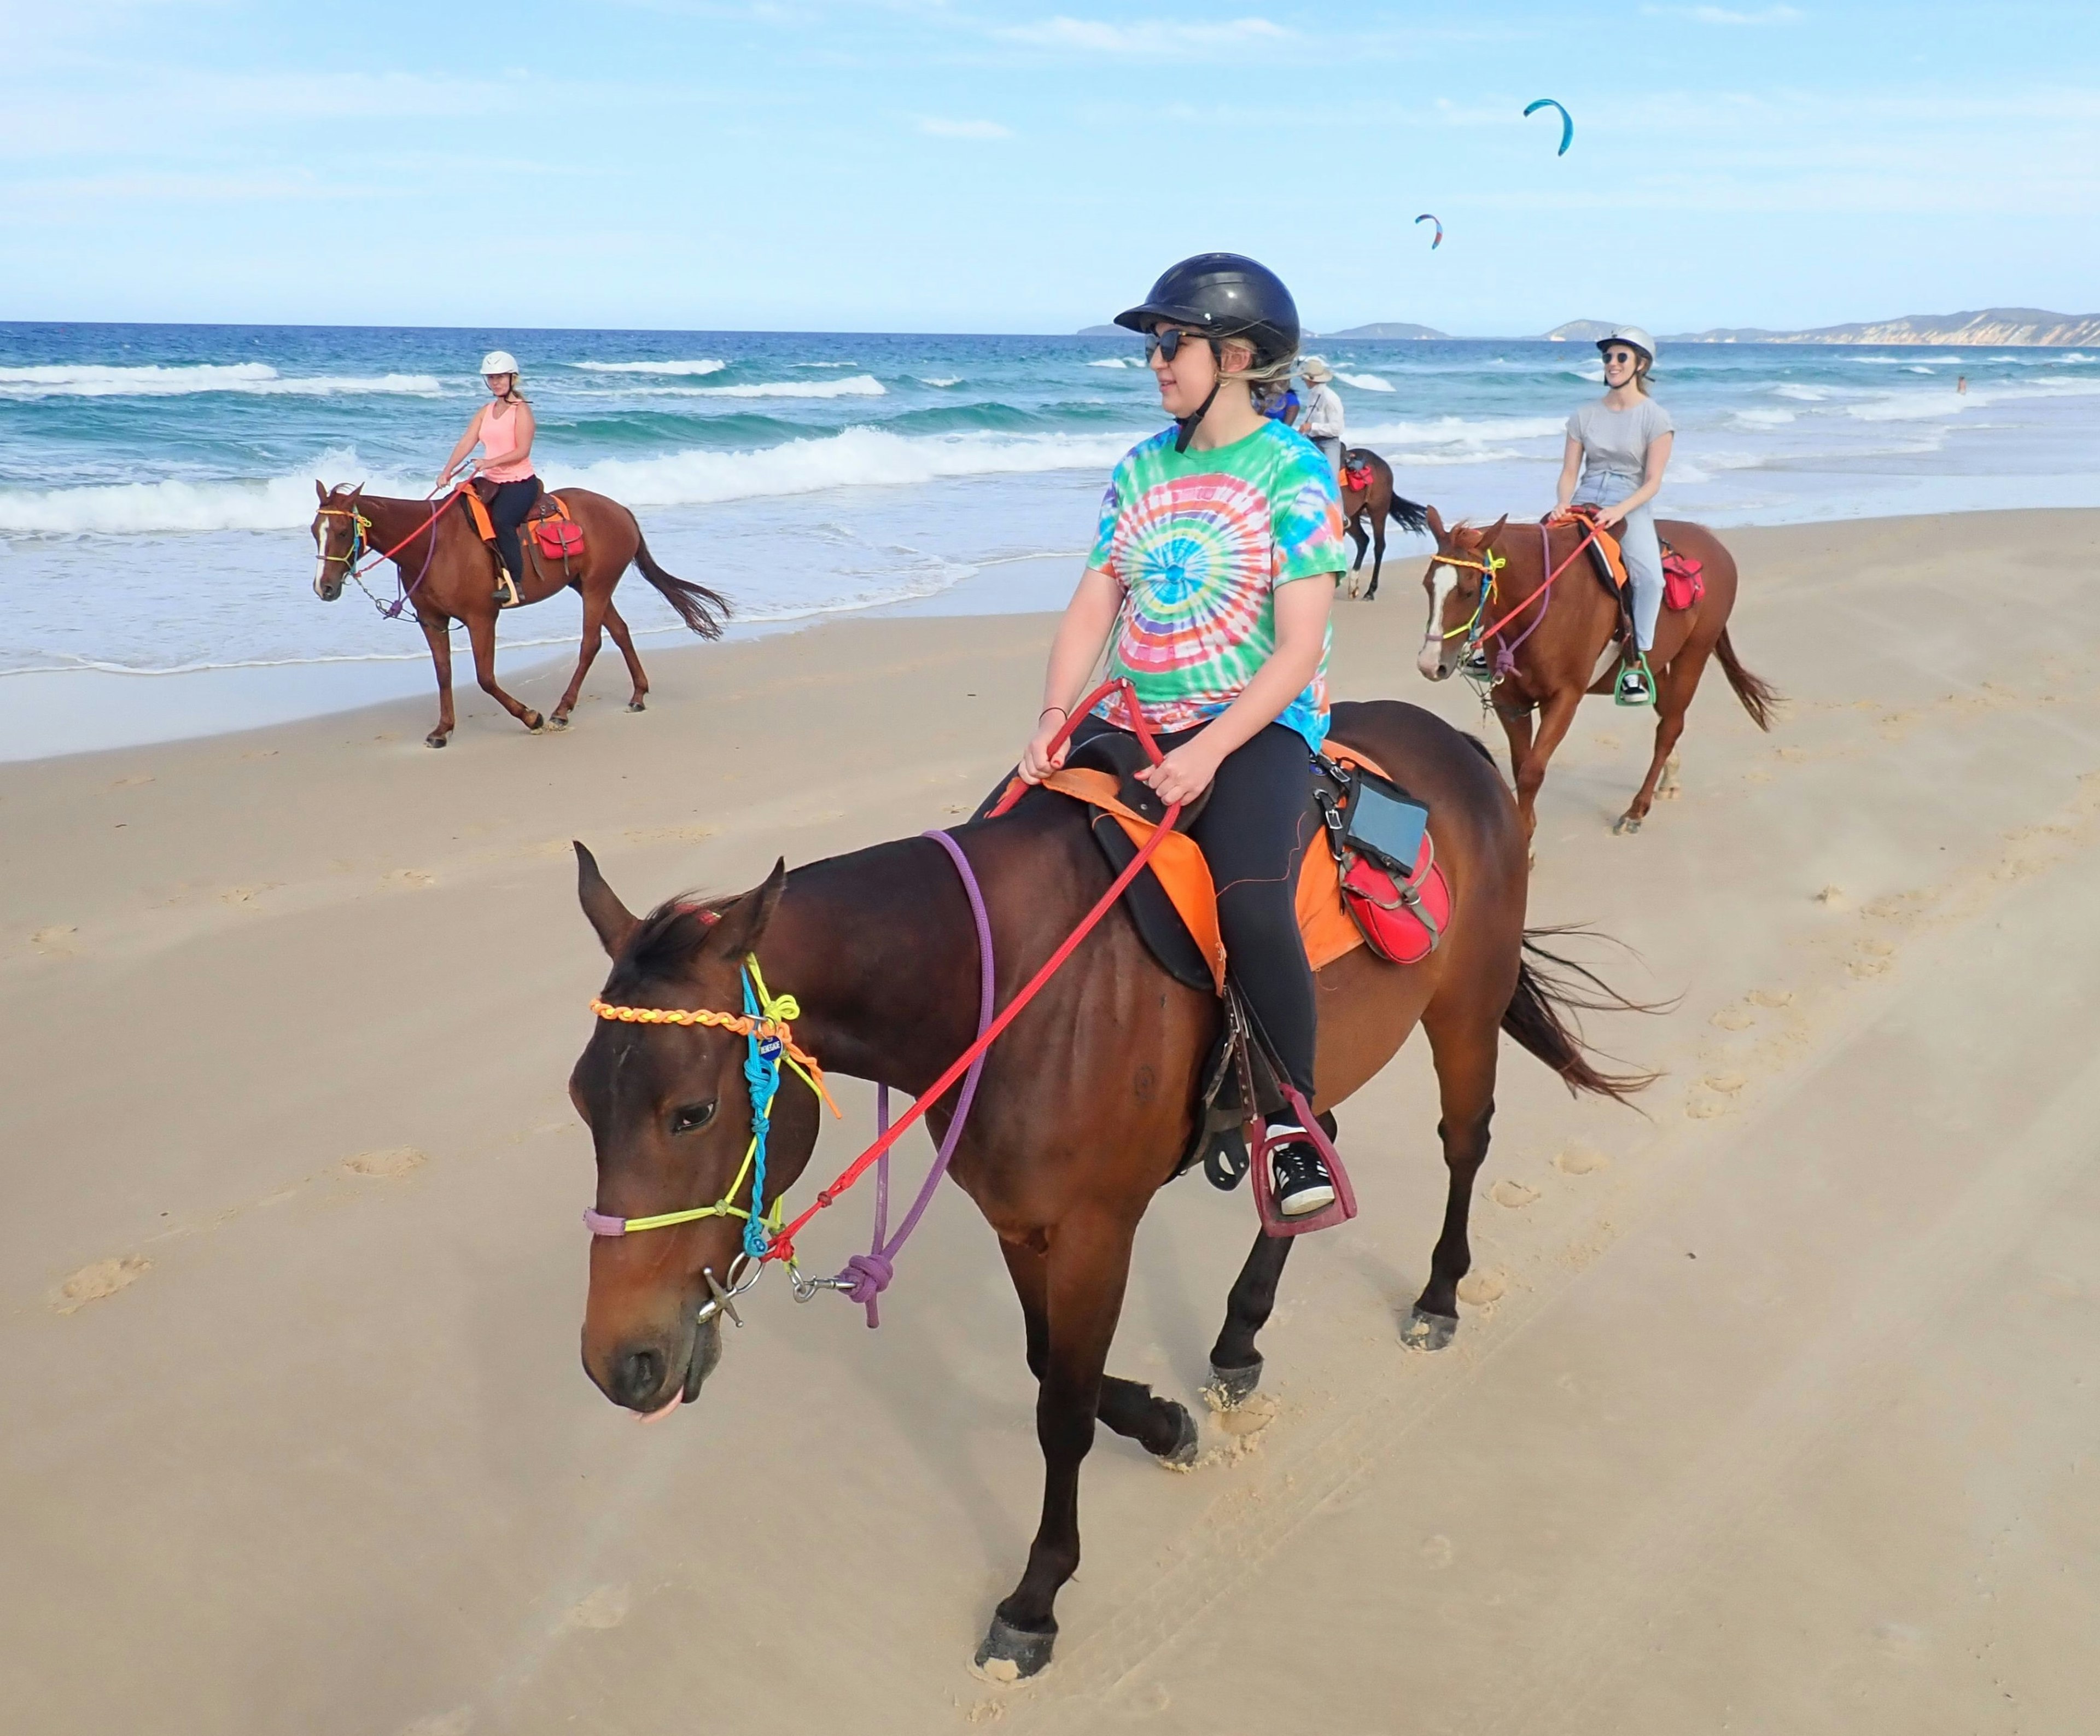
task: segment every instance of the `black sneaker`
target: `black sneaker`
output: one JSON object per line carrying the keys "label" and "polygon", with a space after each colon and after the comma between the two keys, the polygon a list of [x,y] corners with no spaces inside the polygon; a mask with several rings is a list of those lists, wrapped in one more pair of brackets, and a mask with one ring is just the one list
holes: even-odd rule
{"label": "black sneaker", "polygon": [[1267,1156],[1271,1172],[1275,1203],[1279,1214],[1286,1218],[1302,1217],[1333,1204],[1336,1196],[1331,1174],[1303,1127],[1294,1122],[1271,1124]]}
{"label": "black sneaker", "polygon": [[1652,702],[1652,696],[1646,671],[1639,665],[1626,665],[1621,670],[1616,697],[1617,704],[1625,706],[1648,705]]}
{"label": "black sneaker", "polygon": [[1463,664],[1463,671],[1467,676],[1478,679],[1485,680],[1489,677],[1491,671],[1487,655],[1484,648],[1476,647],[1466,658]]}

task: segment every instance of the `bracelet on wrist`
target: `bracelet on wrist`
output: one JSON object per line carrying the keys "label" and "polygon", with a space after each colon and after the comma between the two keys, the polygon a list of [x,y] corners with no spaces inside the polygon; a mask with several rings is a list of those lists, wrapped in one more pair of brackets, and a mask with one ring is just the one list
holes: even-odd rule
{"label": "bracelet on wrist", "polygon": [[1044,707],[1039,713],[1039,722],[1053,711],[1057,712],[1061,716],[1068,718],[1070,714],[1067,709],[1061,706],[1052,705]]}

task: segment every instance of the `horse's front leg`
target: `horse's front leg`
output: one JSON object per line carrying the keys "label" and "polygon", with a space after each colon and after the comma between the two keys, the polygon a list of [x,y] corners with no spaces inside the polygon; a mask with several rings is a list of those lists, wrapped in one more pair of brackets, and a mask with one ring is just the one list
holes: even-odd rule
{"label": "horse's front leg", "polygon": [[435,749],[446,746],[456,725],[452,687],[452,671],[448,617],[427,616],[418,612],[417,621],[425,635],[434,663],[439,701],[439,714],[436,727],[426,737],[426,745]]}
{"label": "horse's front leg", "polygon": [[1516,801],[1529,839],[1536,832],[1535,803],[1551,758],[1571,727],[1584,691],[1578,687],[1555,691],[1542,705],[1537,735],[1520,763],[1515,767]]}
{"label": "horse's front leg", "polygon": [[[1041,1345],[1036,1427],[1047,1471],[1041,1517],[1024,1575],[1012,1592],[1001,1602],[975,1657],[978,1669],[992,1679],[1009,1681],[1035,1675],[1049,1663],[1057,1628],[1053,1611],[1057,1594],[1079,1563],[1078,1490],[1080,1466],[1090,1449],[1104,1393],[1104,1367],[1126,1286],[1136,1224],[1102,1209],[1070,1215],[1049,1230],[1039,1292],[1043,1316]],[[1022,1288],[1023,1310],[1030,1310],[1029,1289]]]}

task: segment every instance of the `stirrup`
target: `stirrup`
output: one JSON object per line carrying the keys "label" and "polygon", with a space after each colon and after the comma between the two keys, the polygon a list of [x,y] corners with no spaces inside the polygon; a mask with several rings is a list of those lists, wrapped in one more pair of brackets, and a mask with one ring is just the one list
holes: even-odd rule
{"label": "stirrup", "polygon": [[[1652,707],[1655,704],[1655,682],[1645,652],[1637,652],[1631,660],[1622,661],[1614,690],[1614,705],[1630,708]],[[1641,684],[1642,690],[1637,696],[1629,697],[1629,685],[1636,681]]]}
{"label": "stirrup", "polygon": [[522,600],[514,579],[508,569],[498,564],[498,582],[493,595],[501,608],[509,608],[520,606]]}

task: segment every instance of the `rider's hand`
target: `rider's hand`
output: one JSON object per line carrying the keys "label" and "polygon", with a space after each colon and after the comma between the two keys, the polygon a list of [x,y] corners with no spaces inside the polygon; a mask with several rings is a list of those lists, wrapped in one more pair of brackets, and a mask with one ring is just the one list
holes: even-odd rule
{"label": "rider's hand", "polygon": [[1607,529],[1615,527],[1623,520],[1626,515],[1625,509],[1619,504],[1603,507],[1599,510],[1597,521],[1599,528]]}
{"label": "rider's hand", "polygon": [[1059,743],[1053,753],[1050,745],[1066,722],[1066,714],[1061,708],[1048,707],[1038,721],[1038,727],[1023,749],[1017,766],[1018,775],[1029,784],[1039,784],[1064,763],[1069,752],[1069,743]]}
{"label": "rider's hand", "polygon": [[1159,765],[1145,766],[1136,774],[1163,802],[1186,806],[1204,793],[1214,780],[1220,758],[1205,744],[1204,736],[1201,735],[1169,752]]}

